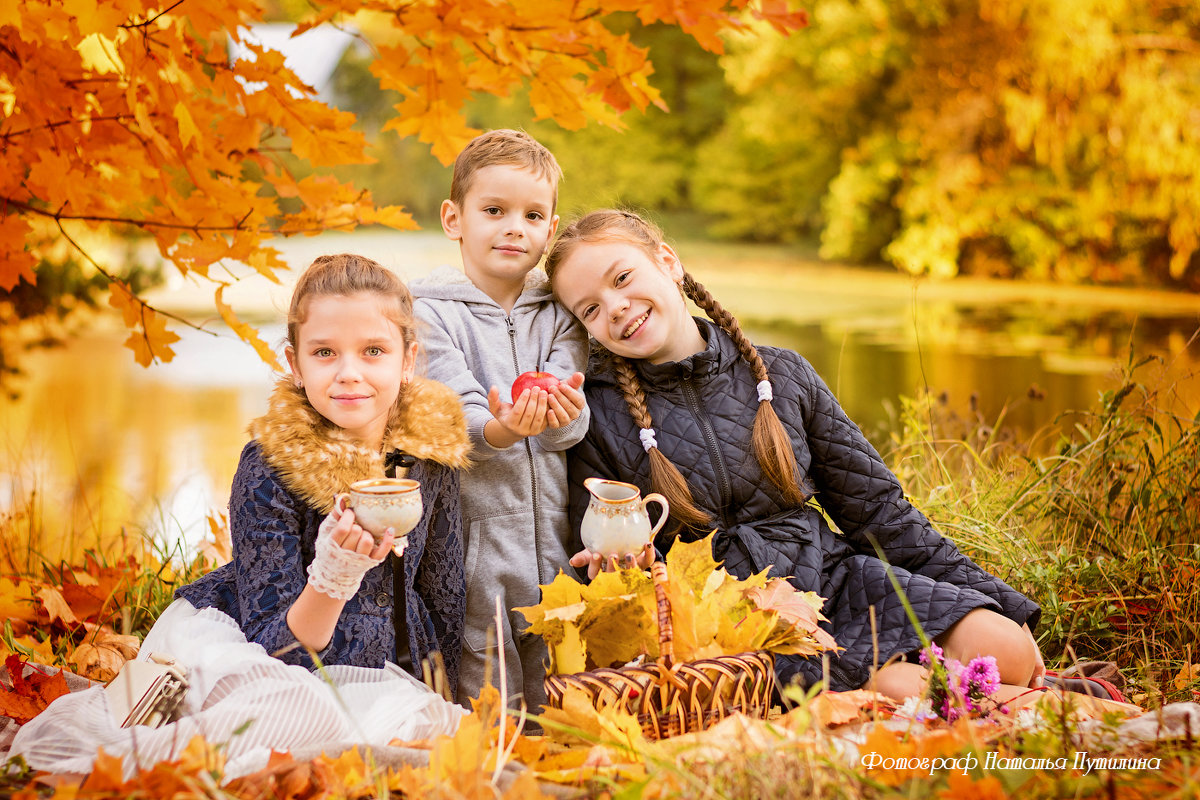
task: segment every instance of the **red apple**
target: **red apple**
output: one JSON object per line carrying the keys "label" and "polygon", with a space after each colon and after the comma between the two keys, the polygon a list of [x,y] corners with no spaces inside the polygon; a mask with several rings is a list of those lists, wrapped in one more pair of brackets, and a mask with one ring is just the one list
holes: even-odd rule
{"label": "red apple", "polygon": [[552,374],[547,372],[529,371],[518,376],[512,385],[511,398],[515,402],[526,389],[537,387],[544,389],[548,392],[559,385],[560,381]]}

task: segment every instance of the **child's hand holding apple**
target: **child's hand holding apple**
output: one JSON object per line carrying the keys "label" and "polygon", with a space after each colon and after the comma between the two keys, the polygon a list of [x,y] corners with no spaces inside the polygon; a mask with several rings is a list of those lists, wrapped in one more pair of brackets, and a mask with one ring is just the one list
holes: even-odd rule
{"label": "child's hand holding apple", "polygon": [[498,386],[491,386],[488,395],[489,406],[497,427],[490,423],[485,428],[485,437],[494,447],[505,448],[522,438],[539,434],[546,429],[564,427],[579,416],[585,406],[585,400],[580,390],[585,376],[578,371],[562,382],[548,372],[526,372],[516,377],[511,392],[512,403],[504,403],[500,399]]}

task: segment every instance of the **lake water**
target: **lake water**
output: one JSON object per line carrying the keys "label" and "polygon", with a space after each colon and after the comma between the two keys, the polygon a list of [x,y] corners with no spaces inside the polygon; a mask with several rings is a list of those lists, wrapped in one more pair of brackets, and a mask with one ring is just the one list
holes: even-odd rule
{"label": "lake water", "polygon": [[[814,364],[850,414],[882,448],[882,428],[901,398],[929,389],[965,413],[972,401],[989,422],[1005,409],[1005,420],[1026,435],[1050,425],[1064,411],[1090,408],[1130,356],[1159,355],[1168,366],[1166,378],[1177,386],[1179,409],[1193,414],[1200,405],[1200,345],[1190,340],[1200,325],[1200,297],[1152,293],[1119,292],[967,281],[917,283],[897,273],[817,264],[782,249],[683,244],[678,248],[687,266],[741,321],[754,342],[795,348]],[[48,555],[74,553],[81,547],[149,533],[163,541],[196,544],[206,532],[206,515],[224,507],[249,420],[263,412],[273,375],[246,346],[210,322],[215,337],[180,327],[175,361],[142,369],[121,344],[127,333],[105,325],[60,349],[27,355],[20,399],[0,404],[3,448],[0,458],[0,509],[12,530],[28,529]],[[456,248],[437,234],[329,234],[283,243],[281,251],[296,270],[321,253],[351,250],[373,257],[411,279],[439,263],[457,263]],[[279,344],[290,286],[246,279],[225,295],[240,314],[258,324],[268,342]],[[198,321],[214,318],[210,291],[176,280],[155,302]]]}

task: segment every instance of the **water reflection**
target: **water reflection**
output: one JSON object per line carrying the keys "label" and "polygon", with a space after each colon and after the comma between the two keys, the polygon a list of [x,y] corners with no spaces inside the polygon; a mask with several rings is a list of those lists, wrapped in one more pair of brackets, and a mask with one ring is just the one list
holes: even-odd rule
{"label": "water reflection", "polygon": [[[4,449],[0,469],[0,506],[10,530],[25,531],[48,557],[71,556],[84,546],[116,547],[122,539],[148,533],[166,542],[196,543],[205,533],[207,512],[224,508],[249,420],[264,412],[273,377],[269,369],[227,332],[215,337],[183,329],[174,362],[142,370],[122,346],[125,331],[98,330],[62,349],[28,355],[22,399],[0,405]],[[713,266],[697,256],[694,271],[741,320],[754,341],[797,349],[813,363],[851,415],[876,441],[889,407],[923,387],[946,394],[953,406],[966,410],[973,395],[984,419],[992,420],[1007,407],[1006,421],[1028,433],[1048,424],[1064,411],[1091,407],[1129,353],[1162,355],[1192,414],[1200,402],[1196,344],[1188,345],[1200,319],[1195,312],[1150,316],[1145,309],[1092,309],[1051,302],[965,302],[878,285],[896,277],[869,274],[854,281],[823,281],[828,271],[780,275],[775,267],[752,264]],[[380,259],[409,277],[446,258],[447,250],[434,248],[435,255],[414,259],[393,249]],[[271,300],[261,308],[263,337],[274,344],[282,340],[278,298],[291,290],[272,286]]]}

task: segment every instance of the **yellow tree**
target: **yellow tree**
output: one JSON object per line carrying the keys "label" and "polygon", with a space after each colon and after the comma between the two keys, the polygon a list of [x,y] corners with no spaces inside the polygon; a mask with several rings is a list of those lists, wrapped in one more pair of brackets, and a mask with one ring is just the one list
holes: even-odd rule
{"label": "yellow tree", "polygon": [[[149,235],[165,261],[182,274],[212,282],[216,309],[231,328],[271,364],[275,357],[253,328],[239,321],[223,298],[229,261],[244,264],[271,281],[286,267],[270,238],[375,224],[408,229],[414,222],[400,207],[376,207],[370,195],[321,172],[323,168],[370,161],[353,115],[328,107],[284,65],[281,54],[255,44],[245,31],[263,15],[253,0],[6,0],[0,9],[0,299],[21,281],[34,285],[45,266],[81,258],[107,282],[110,304],[122,313],[138,361],[145,365],[173,357],[167,316],[148,305],[85,241],[90,232]],[[619,127],[622,112],[662,102],[648,80],[653,71],[646,52],[603,26],[606,16],[633,11],[643,23],[675,24],[710,50],[721,51],[721,34],[760,18],[784,33],[804,24],[804,14],[779,0],[333,0],[314,4],[314,12],[296,30],[352,22],[367,34],[377,54],[373,69],[382,86],[403,95],[389,128],[427,143],[445,164],[475,132],[466,125],[462,107],[475,93],[505,94],[526,85],[536,115],[575,129],[592,120]],[[254,57],[230,59],[234,46]]]}

